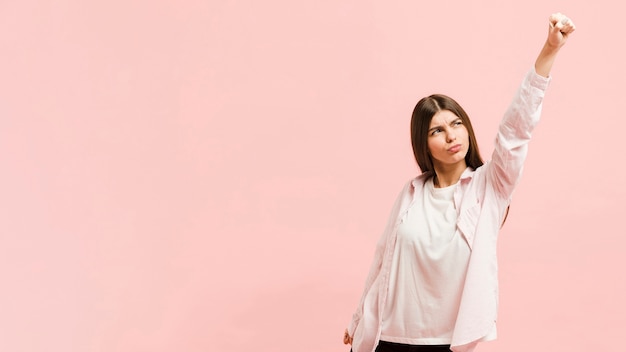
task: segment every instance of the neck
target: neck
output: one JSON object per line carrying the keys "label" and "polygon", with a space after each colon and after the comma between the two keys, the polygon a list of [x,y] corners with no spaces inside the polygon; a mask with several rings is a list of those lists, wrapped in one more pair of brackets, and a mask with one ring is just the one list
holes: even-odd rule
{"label": "neck", "polygon": [[436,188],[442,188],[450,186],[456,184],[467,167],[464,162],[453,165],[447,166],[434,166],[435,174],[433,178],[433,181]]}

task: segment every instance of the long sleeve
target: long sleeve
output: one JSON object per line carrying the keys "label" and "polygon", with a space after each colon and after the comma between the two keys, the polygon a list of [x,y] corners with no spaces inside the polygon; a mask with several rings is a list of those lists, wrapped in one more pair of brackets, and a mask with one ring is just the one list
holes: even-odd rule
{"label": "long sleeve", "polygon": [[528,73],[517,91],[500,124],[490,167],[490,176],[493,184],[501,198],[508,200],[520,179],[527,154],[532,131],[539,121],[544,95],[551,79],[540,76],[532,69]]}
{"label": "long sleeve", "polygon": [[382,267],[390,236],[393,232],[395,226],[397,222],[399,214],[403,204],[407,201],[407,197],[411,184],[410,182],[405,185],[395,201],[389,216],[385,229],[377,243],[376,249],[373,261],[371,265],[369,273],[366,279],[365,286],[358,306],[348,327],[348,332],[350,336],[354,336],[357,328],[363,316],[365,302],[368,294],[372,289],[374,283],[381,272]]}
{"label": "long sleeve", "polygon": [[[455,352],[472,352],[480,341],[494,340],[497,334],[496,324],[498,307],[498,282],[497,241],[501,219],[515,187],[519,182],[526,157],[531,134],[540,118],[543,99],[550,79],[539,75],[532,69],[524,78],[501,122],[496,139],[495,149],[491,160],[477,170],[464,191],[464,200],[461,206],[461,217],[466,216],[464,229],[473,233],[472,251],[465,280],[463,293],[450,349]],[[464,210],[464,206],[477,211],[472,217]]]}

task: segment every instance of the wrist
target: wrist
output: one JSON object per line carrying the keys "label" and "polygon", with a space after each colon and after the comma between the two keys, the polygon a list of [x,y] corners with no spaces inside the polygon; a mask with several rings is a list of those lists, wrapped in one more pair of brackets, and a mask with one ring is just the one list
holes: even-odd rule
{"label": "wrist", "polygon": [[549,40],[546,40],[542,50],[542,53],[546,55],[556,55],[560,49],[562,45],[556,44],[551,43]]}

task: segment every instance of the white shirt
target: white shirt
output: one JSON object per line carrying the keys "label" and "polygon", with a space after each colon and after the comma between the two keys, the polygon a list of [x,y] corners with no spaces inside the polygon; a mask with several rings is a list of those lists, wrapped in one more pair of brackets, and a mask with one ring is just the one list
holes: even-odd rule
{"label": "white shirt", "polygon": [[416,199],[409,208],[404,221],[398,226],[397,240],[392,261],[388,299],[383,316],[381,339],[385,341],[417,345],[450,344],[457,316],[470,254],[468,243],[456,229],[457,213],[454,204],[453,197],[457,184],[443,188],[434,188],[432,177],[426,184],[421,199]]}

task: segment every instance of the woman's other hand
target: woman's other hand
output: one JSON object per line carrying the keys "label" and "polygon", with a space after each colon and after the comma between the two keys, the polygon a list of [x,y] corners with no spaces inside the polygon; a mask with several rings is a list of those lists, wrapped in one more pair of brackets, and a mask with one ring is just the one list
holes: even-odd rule
{"label": "woman's other hand", "polygon": [[347,345],[348,344],[352,344],[353,339],[349,334],[347,328],[344,333],[343,342],[343,343]]}

